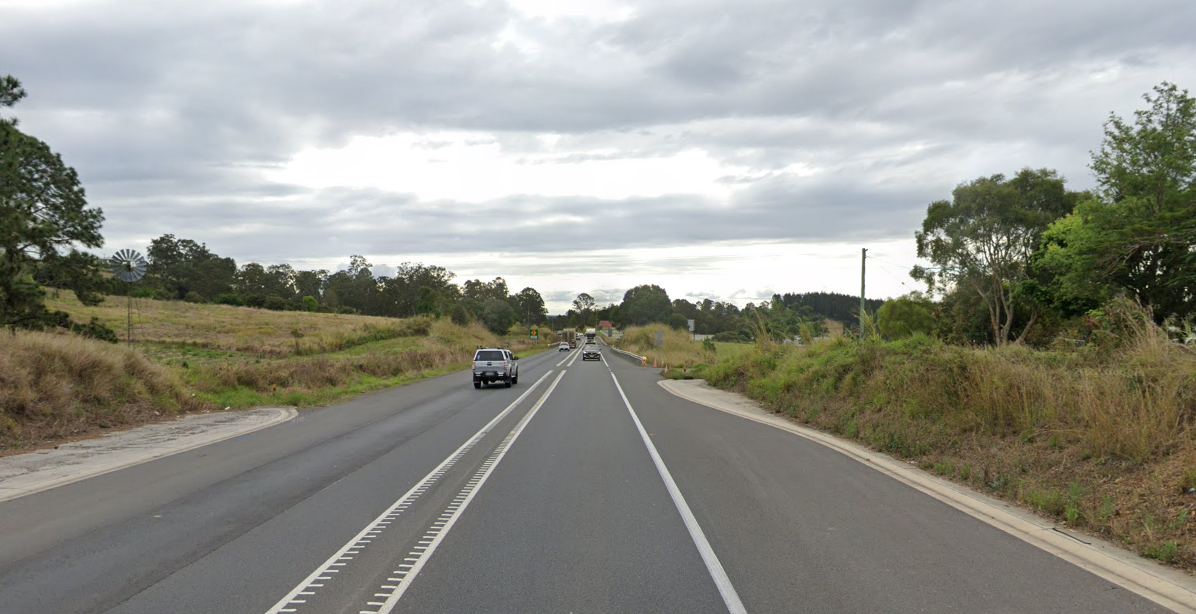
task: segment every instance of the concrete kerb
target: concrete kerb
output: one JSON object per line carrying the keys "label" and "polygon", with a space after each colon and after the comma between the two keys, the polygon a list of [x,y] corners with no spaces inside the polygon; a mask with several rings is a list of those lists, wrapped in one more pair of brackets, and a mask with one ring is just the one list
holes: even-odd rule
{"label": "concrete kerb", "polygon": [[1046,520],[1014,506],[921,471],[915,467],[851,442],[795,424],[763,409],[757,403],[738,394],[712,388],[704,380],[663,380],[657,383],[670,393],[695,403],[783,430],[825,446],[867,465],[990,525],[1173,611],[1182,614],[1196,614],[1196,579],[1182,572],[1139,557],[1103,540],[1082,534],[1074,535]]}
{"label": "concrete kerb", "polygon": [[245,411],[222,411],[185,416],[173,421],[148,425],[95,438],[63,444],[54,449],[37,451],[0,458],[0,502],[7,501],[201,447],[260,430],[296,418],[298,411],[292,407],[266,407]]}

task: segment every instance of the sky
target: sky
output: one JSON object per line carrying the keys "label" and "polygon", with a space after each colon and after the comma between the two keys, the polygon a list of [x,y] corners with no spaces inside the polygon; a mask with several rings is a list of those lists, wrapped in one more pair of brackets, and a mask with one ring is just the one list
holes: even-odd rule
{"label": "sky", "polygon": [[513,292],[531,286],[544,295],[550,313],[563,313],[581,291],[606,305],[637,284],[658,284],[673,298],[759,303],[776,293],[821,291],[859,294],[861,248],[868,248],[867,296],[882,299],[922,288],[907,272],[917,262],[914,238],[929,205],[965,181],[1028,167],[1057,169],[1077,191],[1095,185],[1088,163],[1111,113],[1127,118],[1145,105],[1140,97],[1164,80],[1196,90],[1196,3],[1189,0],[610,0],[201,0],[0,0],[0,73],[20,78],[29,96],[10,111],[23,130],[45,141],[78,171],[91,203],[105,212],[103,256],[127,248],[144,251],[152,239],[167,233],[204,243],[214,252],[238,261],[337,270],[361,253],[382,276],[404,261],[444,266],[464,280],[503,277]]}

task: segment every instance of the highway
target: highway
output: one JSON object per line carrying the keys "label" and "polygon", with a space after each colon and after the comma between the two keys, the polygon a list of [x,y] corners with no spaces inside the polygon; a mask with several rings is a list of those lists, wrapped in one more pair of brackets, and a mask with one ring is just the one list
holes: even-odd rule
{"label": "highway", "polygon": [[581,361],[580,351],[544,353],[521,360],[519,385],[473,389],[467,371],[369,395],[341,405],[301,411],[296,421],[0,504],[0,613],[349,613],[420,612],[885,613],[1017,612],[1151,613],[1168,611],[839,453],[794,435],[675,397],[657,385],[658,374],[604,348],[604,362]]}

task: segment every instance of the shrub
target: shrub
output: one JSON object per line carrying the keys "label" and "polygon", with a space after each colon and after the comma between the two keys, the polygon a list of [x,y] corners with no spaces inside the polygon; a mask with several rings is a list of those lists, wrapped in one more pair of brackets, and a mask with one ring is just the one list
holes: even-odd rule
{"label": "shrub", "polygon": [[468,310],[464,305],[458,303],[451,309],[450,318],[453,323],[459,326],[466,326],[472,321],[472,317]]}
{"label": "shrub", "polygon": [[72,330],[84,337],[117,344],[119,340],[114,330],[99,321],[97,317],[92,317],[87,324],[80,324],[76,323],[71,326]]}
{"label": "shrub", "polygon": [[217,295],[214,302],[218,304],[234,306],[242,306],[243,302],[240,296],[234,293],[223,293]]}

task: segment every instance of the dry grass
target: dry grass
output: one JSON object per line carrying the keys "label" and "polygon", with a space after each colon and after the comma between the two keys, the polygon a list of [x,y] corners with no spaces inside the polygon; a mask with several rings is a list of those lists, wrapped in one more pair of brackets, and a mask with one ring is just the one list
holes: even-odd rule
{"label": "dry grass", "polygon": [[[677,367],[714,362],[717,358],[717,354],[706,351],[700,342],[693,341],[689,333],[661,325],[627,327],[621,338],[610,342],[620,349],[647,357],[649,364],[657,363],[662,367],[666,364]],[[657,331],[663,333],[663,345],[658,348],[655,344],[655,335]]]}
{"label": "dry grass", "polygon": [[[133,298],[133,344],[151,347],[179,345],[265,356],[308,355],[332,352],[378,340],[426,334],[432,322],[426,318],[397,319],[381,317],[285,311],[271,311],[252,308]],[[65,311],[82,322],[94,317],[115,330],[122,341],[126,338],[127,306],[125,297],[110,297],[98,306],[83,306],[68,292],[47,301],[48,308]]]}
{"label": "dry grass", "polygon": [[[400,320],[365,316],[266,311],[249,308],[142,300],[134,315],[134,343],[131,348],[62,335],[22,334],[0,340],[0,449],[22,449],[51,439],[82,435],[103,428],[147,422],[169,414],[207,407],[246,407],[281,404],[303,406],[330,404],[354,395],[398,385],[467,367],[477,345],[505,345],[523,354],[545,348],[547,342],[531,342],[521,335],[501,340],[477,324],[464,327],[420,317]],[[86,307],[69,298],[53,298],[50,307],[68,312],[78,321],[97,316],[101,322],[124,329],[125,311],[124,298],[112,297],[99,307]]]}
{"label": "dry grass", "polygon": [[34,445],[49,439],[80,436],[97,430],[152,421],[173,413],[201,409],[206,405],[192,396],[169,370],[154,364],[135,351],[127,348],[66,335],[43,333],[19,332],[15,335],[0,334],[0,451]]}
{"label": "dry grass", "polygon": [[1170,342],[1152,323],[1140,320],[1116,335],[1116,342],[1063,351],[1037,351],[1018,346],[982,349],[948,346],[924,337],[889,343],[829,340],[810,347],[768,346],[703,370],[712,384],[741,391],[798,420],[867,443],[878,449],[919,462],[923,467],[1010,498],[1077,527],[1113,537],[1146,555],[1196,570],[1196,493],[1186,489],[1196,488],[1196,351]]}
{"label": "dry grass", "polygon": [[344,351],[313,356],[294,356],[274,358],[245,357],[203,362],[197,367],[188,366],[185,378],[201,395],[222,405],[237,408],[263,404],[316,405],[328,403],[348,395],[376,390],[465,368],[469,363],[477,346],[508,345],[518,354],[545,347],[543,343],[522,339],[500,340],[480,325],[458,326],[446,320],[428,321],[426,337],[385,340]]}

